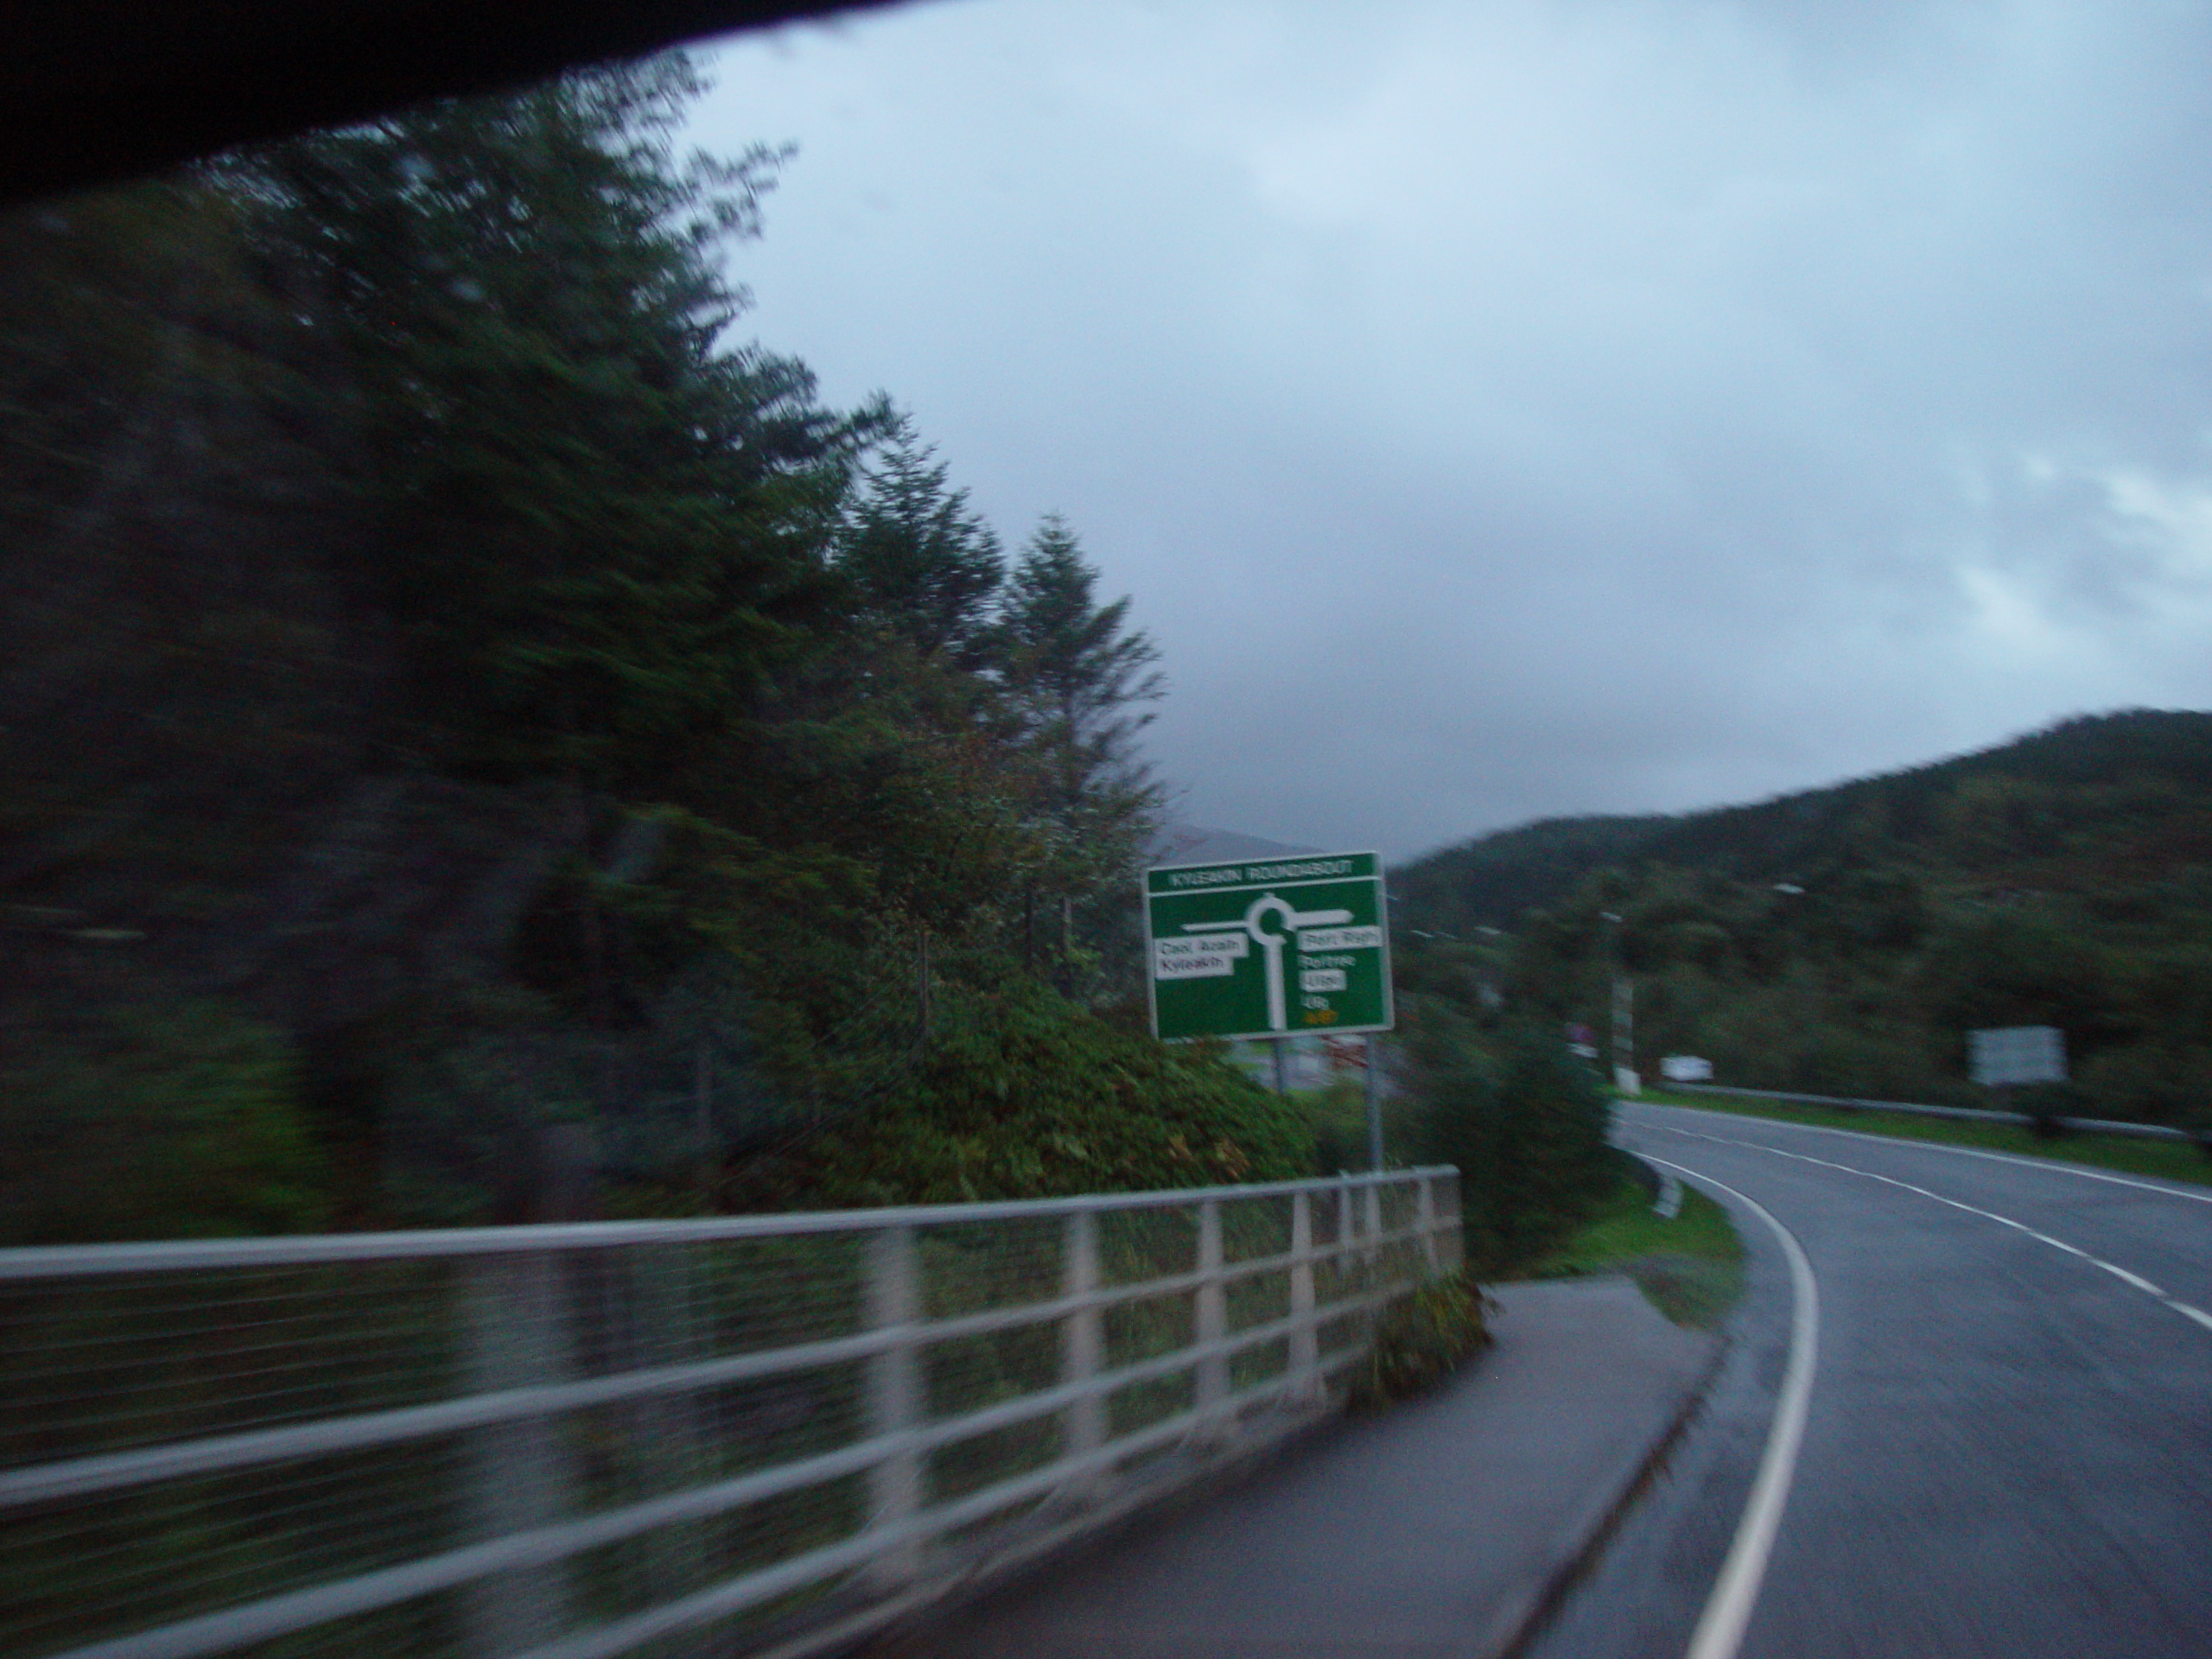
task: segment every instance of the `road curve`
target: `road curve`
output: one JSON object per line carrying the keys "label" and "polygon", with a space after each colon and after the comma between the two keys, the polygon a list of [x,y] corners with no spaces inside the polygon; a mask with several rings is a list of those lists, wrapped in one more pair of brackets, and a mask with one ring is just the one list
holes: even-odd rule
{"label": "road curve", "polygon": [[[1738,1650],[1747,1659],[1807,1659],[1859,1655],[2139,1659],[2212,1654],[2212,1191],[1707,1111],[1634,1104],[1619,1114],[1625,1142],[1754,1200],[1802,1243],[1819,1295],[1819,1355],[1786,1497]],[[1672,1471],[1535,1651],[1545,1656],[1685,1654],[1742,1517],[1779,1390],[1791,1295],[1776,1241],[1737,1205],[1754,1268],[1738,1355]]]}

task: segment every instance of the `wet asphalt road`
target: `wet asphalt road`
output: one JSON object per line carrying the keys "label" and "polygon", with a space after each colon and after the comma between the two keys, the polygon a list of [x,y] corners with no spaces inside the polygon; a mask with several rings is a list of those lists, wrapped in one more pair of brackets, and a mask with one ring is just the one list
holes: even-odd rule
{"label": "wet asphalt road", "polygon": [[[1818,1283],[1820,1327],[1808,1426],[1770,1560],[1741,1648],[1745,1659],[1827,1659],[1831,1656],[2005,1656],[2006,1659],[2156,1659],[2212,1652],[2212,1189],[2100,1179],[2058,1168],[1720,1114],[1637,1104],[1622,1109],[1622,1136],[1635,1147],[1734,1187],[1766,1207],[1802,1244]],[[1735,1529],[1764,1444],[1786,1350],[1792,1294],[1777,1244],[1759,1221],[1738,1213],[1752,1270],[1733,1348],[1697,1425],[1533,1652],[1545,1659],[1684,1654]]]}

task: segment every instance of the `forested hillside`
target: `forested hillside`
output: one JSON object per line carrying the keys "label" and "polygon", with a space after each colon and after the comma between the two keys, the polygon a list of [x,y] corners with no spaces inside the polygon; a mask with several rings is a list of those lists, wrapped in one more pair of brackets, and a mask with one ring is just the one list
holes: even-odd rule
{"label": "forested hillside", "polygon": [[1683,817],[1584,819],[1533,825],[1432,855],[1402,872],[1401,918],[1437,938],[1416,942],[1408,975],[1552,1020],[1605,1023],[1605,992],[1615,952],[1635,979],[1637,1055],[1648,1073],[1670,1052],[1710,1057],[1724,1082],[1817,1091],[1972,1103],[1979,1093],[1965,1078],[1965,1032],[1978,1027],[2034,1023],[2063,1027],[2075,1061],[2077,1110],[2177,1123],[2212,1106],[2212,714],[2136,711],[2072,720],[1998,748],[1821,790]]}
{"label": "forested hillside", "polygon": [[1049,516],[1007,548],[895,406],[825,407],[804,365],[742,341],[728,251],[753,234],[780,156],[680,156],[672,137],[697,80],[676,55],[299,140],[0,221],[0,1243],[1019,1193],[1303,1173],[1311,1151],[1279,1103],[1205,1054],[1166,1054],[1119,1009],[1134,989],[1128,893],[1159,802],[1131,743],[1164,686],[1123,601],[1106,601],[1073,528]]}

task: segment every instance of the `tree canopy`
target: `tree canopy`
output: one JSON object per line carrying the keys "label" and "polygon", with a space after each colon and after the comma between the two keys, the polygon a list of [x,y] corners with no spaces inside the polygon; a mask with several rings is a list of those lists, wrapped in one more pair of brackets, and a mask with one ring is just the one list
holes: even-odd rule
{"label": "tree canopy", "polygon": [[[1092,1153],[963,1162],[963,1192],[1295,1172],[1301,1126],[1215,1057],[1166,1055],[1128,1030],[1134,881],[1159,801],[1134,740],[1162,688],[1125,599],[1104,603],[1071,527],[1048,518],[1014,560],[908,416],[886,400],[831,409],[804,365],[741,338],[747,296],[728,272],[786,154],[679,155],[676,138],[699,73],[677,54],[291,139],[148,185],[0,224],[0,398],[23,417],[0,460],[0,519],[14,540],[4,674],[29,719],[0,729],[13,779],[0,857],[15,972],[0,982],[0,1212],[20,1236],[57,1236],[67,1211],[97,1231],[503,1219],[542,1215],[583,1159],[603,1204],[656,1211],[946,1190],[935,1149],[1031,1131],[990,1104],[1004,1098]],[[60,1122],[137,1198],[79,1205],[51,1156]],[[212,1171],[198,1193],[165,1185],[168,1167]]]}
{"label": "tree canopy", "polygon": [[1896,773],[1678,818],[1591,819],[1530,826],[1437,854],[1403,872],[1404,918],[1419,931],[1407,972],[1465,1007],[1485,986],[1507,1016],[1604,1027],[1615,960],[1635,980],[1637,1052],[1646,1073],[1670,1052],[1711,1058],[1722,1082],[1819,1093],[1986,1105],[1967,1074],[1967,1033],[1990,1026],[2053,1025],[2064,1031],[2082,1116],[2197,1122],[2212,1091],[2212,715],[2145,710],[2072,720],[2000,747]]}

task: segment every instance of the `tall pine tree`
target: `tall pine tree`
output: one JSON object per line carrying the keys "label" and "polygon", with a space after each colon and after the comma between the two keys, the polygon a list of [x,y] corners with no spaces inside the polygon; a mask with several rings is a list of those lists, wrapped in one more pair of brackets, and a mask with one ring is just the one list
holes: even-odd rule
{"label": "tall pine tree", "polygon": [[920,658],[967,669],[980,665],[988,651],[990,602],[1004,578],[1004,558],[995,532],[968,505],[967,492],[948,486],[948,467],[916,435],[909,417],[901,415],[880,457],[871,465],[842,543],[839,567],[849,582],[861,619]]}
{"label": "tall pine tree", "polygon": [[1010,574],[998,621],[996,645],[1007,685],[1020,709],[1029,743],[1046,762],[1053,814],[1070,824],[1103,810],[1113,816],[1150,803],[1156,793],[1134,747],[1135,735],[1154,716],[1141,707],[1164,696],[1165,678],[1154,668],[1160,654],[1146,633],[1128,628],[1128,597],[1101,606],[1095,596],[1099,572],[1084,560],[1078,540],[1063,517],[1054,512],[1043,518]]}
{"label": "tall pine tree", "polygon": [[[1127,597],[1101,606],[1095,596],[1099,572],[1084,558],[1079,542],[1062,516],[1050,513],[1039,523],[1009,575],[995,633],[995,655],[1035,776],[1037,817],[1051,854],[1045,895],[1056,916],[1062,988],[1071,991],[1078,906],[1086,912],[1084,931],[1098,937],[1126,930],[1114,896],[1139,864],[1156,825],[1162,793],[1135,748],[1135,738],[1154,716],[1143,706],[1164,696],[1165,680],[1154,667],[1160,653],[1146,634],[1128,627]],[[1031,899],[1033,942],[1036,899]]]}
{"label": "tall pine tree", "polygon": [[411,648],[422,723],[448,761],[511,775],[557,772],[614,789],[652,779],[740,719],[803,635],[795,630],[825,591],[823,559],[849,465],[881,417],[825,412],[803,365],[722,341],[746,297],[721,272],[721,246],[756,232],[758,200],[779,158],[760,148],[734,162],[677,157],[671,134],[702,84],[687,59],[676,54],[591,71],[504,98],[448,101],[353,129],[306,136],[248,158],[232,169],[278,279],[331,321],[347,348],[365,437],[358,485],[378,522],[381,576]]}

